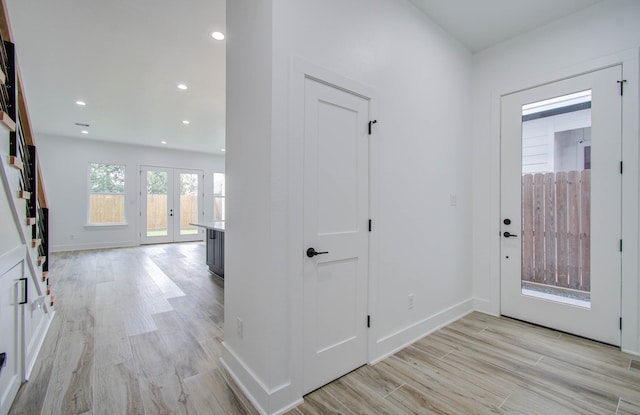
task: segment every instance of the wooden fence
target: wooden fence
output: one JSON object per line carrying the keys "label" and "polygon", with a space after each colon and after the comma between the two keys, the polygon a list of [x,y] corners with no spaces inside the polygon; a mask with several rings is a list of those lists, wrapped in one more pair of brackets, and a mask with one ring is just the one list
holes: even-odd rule
{"label": "wooden fence", "polygon": [[89,223],[93,224],[110,223],[125,223],[124,204],[124,194],[90,194],[89,202],[90,204],[89,214],[90,212]]}
{"label": "wooden fence", "polygon": [[[121,223],[125,222],[124,208],[125,210],[124,195],[118,194],[90,194],[90,223]],[[147,197],[147,228],[150,230],[167,229],[167,195],[148,194]],[[197,195],[184,195],[180,197],[180,229],[191,228],[190,223],[194,223],[198,221],[198,199]]]}
{"label": "wooden fence", "polygon": [[591,183],[590,170],[564,172],[525,174],[522,178],[522,280],[583,291],[590,291],[590,191]]}
{"label": "wooden fence", "polygon": [[[167,203],[167,195],[149,194],[147,197],[147,230],[167,229],[167,213],[166,209]],[[197,195],[180,195],[180,229],[193,228],[189,223],[194,223],[198,222],[198,199]]]}

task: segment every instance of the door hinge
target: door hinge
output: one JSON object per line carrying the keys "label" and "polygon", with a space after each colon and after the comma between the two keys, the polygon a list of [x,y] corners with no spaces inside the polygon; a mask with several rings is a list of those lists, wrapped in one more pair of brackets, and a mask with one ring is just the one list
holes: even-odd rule
{"label": "door hinge", "polygon": [[367,327],[369,328],[371,327],[370,323],[371,323],[370,315],[367,315]]}
{"label": "door hinge", "polygon": [[620,174],[623,174],[623,161],[620,161]]}
{"label": "door hinge", "polygon": [[378,123],[377,122],[377,120],[371,120],[373,121],[369,121],[368,126],[368,134],[371,135],[372,133],[372,124]]}
{"label": "door hinge", "polygon": [[619,320],[619,329],[622,330],[622,317],[620,317]]}
{"label": "door hinge", "polygon": [[368,221],[368,231],[371,232],[372,230],[372,221],[370,218]]}
{"label": "door hinge", "polygon": [[624,84],[628,81],[624,79],[616,82],[620,85],[620,95],[623,96],[624,92]]}
{"label": "door hinge", "polygon": [[623,250],[623,243],[622,239],[620,239],[619,244],[619,251],[622,252]]}

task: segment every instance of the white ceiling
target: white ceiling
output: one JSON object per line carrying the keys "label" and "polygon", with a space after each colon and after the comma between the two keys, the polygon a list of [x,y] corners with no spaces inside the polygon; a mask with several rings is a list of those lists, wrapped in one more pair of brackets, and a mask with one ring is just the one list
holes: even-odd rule
{"label": "white ceiling", "polygon": [[[224,147],[225,75],[225,41],[215,41],[209,36],[212,31],[225,31],[225,0],[191,0],[184,2],[173,0],[6,0],[16,44],[34,132],[76,137],[88,140],[103,140],[221,154]],[[481,50],[575,12],[603,0],[410,0],[472,52]],[[86,136],[75,123],[91,124]],[[190,88],[185,91],[177,90],[177,83],[186,83]],[[86,107],[76,106],[75,100],[86,100]]]}
{"label": "white ceiling", "polygon": [[537,28],[588,7],[603,0],[411,0],[416,6],[422,10],[445,30],[456,38],[472,52],[476,52]]}
{"label": "white ceiling", "polygon": [[[225,41],[212,40],[210,32],[225,30],[225,0],[55,0],[6,0],[24,82],[34,132],[162,147],[161,141],[167,141],[166,147],[220,154],[224,147],[225,69]],[[88,135],[83,135],[76,122],[90,124]],[[176,87],[181,82],[190,88],[183,92]],[[80,108],[74,102],[80,99],[88,104]],[[188,120],[191,124],[183,125],[182,120]]]}

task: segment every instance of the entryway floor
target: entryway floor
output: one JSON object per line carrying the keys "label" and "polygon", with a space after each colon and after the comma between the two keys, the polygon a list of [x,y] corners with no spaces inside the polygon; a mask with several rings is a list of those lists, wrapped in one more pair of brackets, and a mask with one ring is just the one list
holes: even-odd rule
{"label": "entryway floor", "polygon": [[[9,414],[110,414],[258,414],[243,394],[227,383],[219,362],[224,314],[224,282],[208,272],[203,243],[182,243],[107,250],[97,250],[52,254],[50,274],[56,296],[56,314],[29,381],[21,389]],[[304,403],[286,415],[318,414],[640,414],[640,358],[623,353],[617,348],[513,320],[474,312],[373,366],[365,366],[306,396]]]}

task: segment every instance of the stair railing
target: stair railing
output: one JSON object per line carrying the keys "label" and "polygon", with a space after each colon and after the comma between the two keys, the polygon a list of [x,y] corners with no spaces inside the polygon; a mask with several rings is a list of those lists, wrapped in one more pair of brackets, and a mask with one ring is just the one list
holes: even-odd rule
{"label": "stair railing", "polygon": [[21,170],[20,181],[20,189],[21,197],[26,201],[26,223],[31,227],[32,247],[37,249],[38,254],[37,265],[42,267],[43,279],[49,283],[47,278],[49,246],[49,210],[43,181],[37,154],[35,141],[30,122],[27,105],[18,64],[5,1],[0,0],[0,82],[0,107],[0,121],[11,127],[9,146],[10,164]]}

